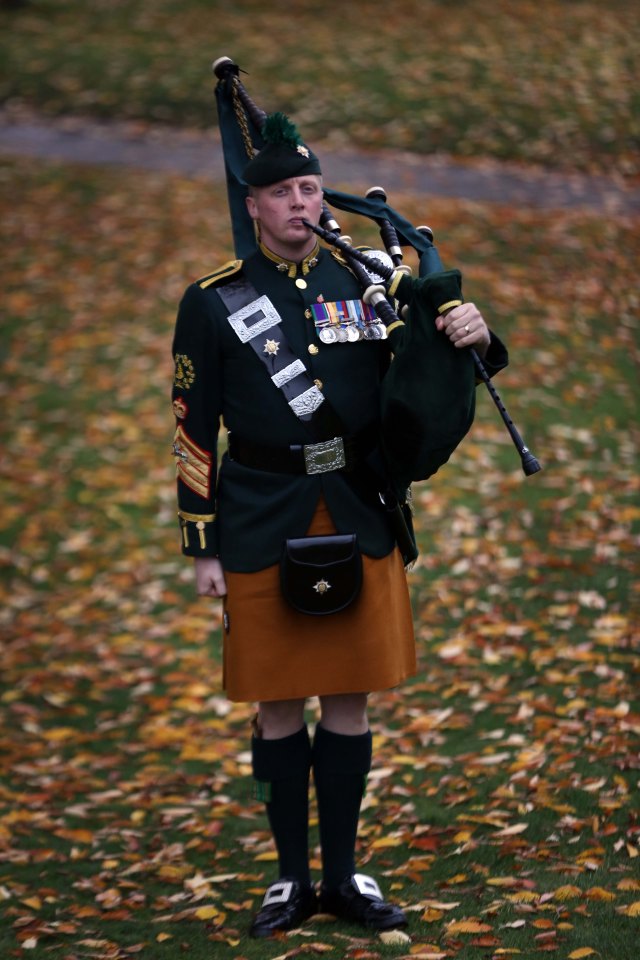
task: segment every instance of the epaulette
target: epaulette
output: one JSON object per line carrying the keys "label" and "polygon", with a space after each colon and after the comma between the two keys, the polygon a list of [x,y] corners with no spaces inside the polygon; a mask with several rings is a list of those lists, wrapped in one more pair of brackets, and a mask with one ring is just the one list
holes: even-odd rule
{"label": "epaulette", "polygon": [[204,289],[206,289],[219,283],[225,281],[233,276],[241,270],[243,264],[243,260],[230,260],[221,267],[212,273],[205,276],[196,281],[197,285]]}

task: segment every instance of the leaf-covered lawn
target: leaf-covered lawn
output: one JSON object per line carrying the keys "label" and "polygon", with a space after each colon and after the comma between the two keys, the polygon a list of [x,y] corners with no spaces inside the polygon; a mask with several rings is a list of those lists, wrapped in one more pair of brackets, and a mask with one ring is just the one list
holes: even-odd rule
{"label": "leaf-covered lawn", "polygon": [[[179,554],[171,465],[170,343],[176,304],[186,283],[230,257],[224,187],[162,175],[18,163],[0,168],[3,277],[1,592],[2,668],[0,679],[0,955],[8,958],[258,960],[305,955],[370,960],[381,958],[581,958],[633,960],[640,916],[638,635],[637,268],[640,239],[637,224],[578,213],[550,214],[481,205],[389,196],[414,221],[432,224],[445,263],[462,267],[467,297],[475,299],[510,346],[513,361],[496,386],[544,470],[528,480],[489,397],[481,391],[476,426],[448,466],[414,492],[423,559],[411,578],[421,665],[414,683],[371,699],[376,758],[361,822],[361,865],[410,911],[409,941],[389,945],[346,926],[320,920],[273,944],[249,942],[246,928],[275,867],[266,821],[250,794],[249,706],[227,704],[220,689],[219,607],[194,597],[190,566]],[[346,224],[357,240],[371,238],[360,224]]]}
{"label": "leaf-covered lawn", "polygon": [[379,0],[356,3],[277,0],[93,0],[32,0],[20,6],[0,5],[0,101],[15,110],[25,106],[49,113],[152,120],[209,129],[215,122],[211,62],[222,54],[232,57],[248,72],[249,89],[263,109],[290,112],[309,141],[447,154],[471,160],[486,157],[633,177],[640,173],[640,97],[637,74],[640,23],[635,5],[627,0],[518,0],[468,0],[455,4],[434,0],[405,0],[392,6]]}

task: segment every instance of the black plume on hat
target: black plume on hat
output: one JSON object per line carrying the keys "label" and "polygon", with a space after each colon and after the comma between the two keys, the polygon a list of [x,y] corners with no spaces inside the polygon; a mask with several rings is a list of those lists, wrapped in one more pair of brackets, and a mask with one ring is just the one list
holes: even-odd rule
{"label": "black plume on hat", "polygon": [[321,175],[321,169],[318,159],[303,142],[296,127],[285,114],[277,112],[267,117],[261,131],[264,146],[254,158],[248,163],[243,172],[243,179],[249,185],[257,187],[266,186],[288,178],[314,174]]}

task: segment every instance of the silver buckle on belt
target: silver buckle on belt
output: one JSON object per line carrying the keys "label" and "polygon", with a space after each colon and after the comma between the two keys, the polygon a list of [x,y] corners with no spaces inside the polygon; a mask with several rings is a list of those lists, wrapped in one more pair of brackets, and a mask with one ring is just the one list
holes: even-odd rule
{"label": "silver buckle on belt", "polygon": [[331,440],[312,444],[303,445],[303,450],[305,465],[305,473],[310,474],[319,474],[340,469],[346,467],[346,458],[343,439],[339,436]]}

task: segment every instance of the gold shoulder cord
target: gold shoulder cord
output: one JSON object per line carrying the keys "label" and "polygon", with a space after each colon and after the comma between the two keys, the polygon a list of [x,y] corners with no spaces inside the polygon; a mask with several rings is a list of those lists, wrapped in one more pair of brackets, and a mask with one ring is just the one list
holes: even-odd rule
{"label": "gold shoulder cord", "polygon": [[239,82],[237,77],[234,77],[232,84],[232,97],[234,109],[248,158],[252,159],[254,155],[254,150],[252,141],[244,108],[241,102],[238,94],[237,87]]}

